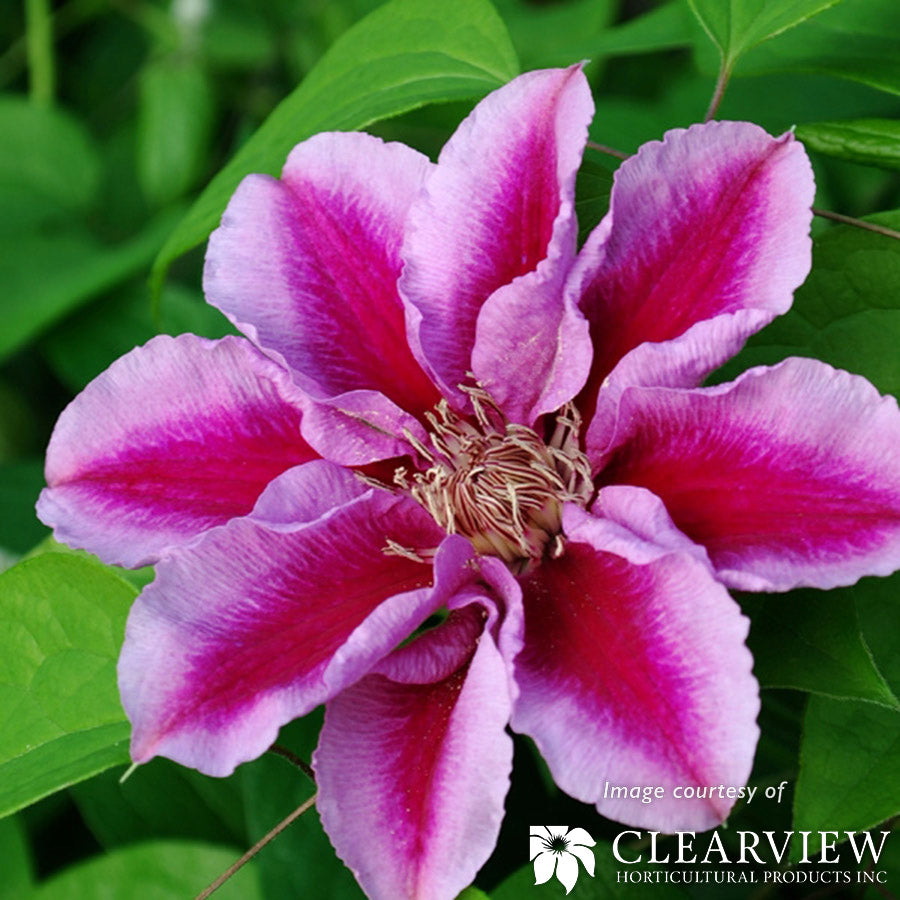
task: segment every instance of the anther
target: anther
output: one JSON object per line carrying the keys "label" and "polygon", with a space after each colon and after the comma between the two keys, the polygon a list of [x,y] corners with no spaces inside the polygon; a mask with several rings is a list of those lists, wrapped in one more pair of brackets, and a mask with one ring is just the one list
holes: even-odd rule
{"label": "anther", "polygon": [[482,386],[460,386],[471,401],[474,421],[455,413],[443,399],[425,418],[431,427],[429,448],[409,433],[405,436],[430,466],[426,471],[410,474],[399,468],[393,480],[424,508],[446,532],[467,536],[479,553],[501,557],[514,571],[521,571],[530,561],[548,555],[554,558],[565,552],[561,523],[563,503],[572,501],[586,506],[593,492],[588,461],[578,446],[579,416],[569,403],[559,412],[552,436],[546,444],[530,427],[508,422],[489,394]]}

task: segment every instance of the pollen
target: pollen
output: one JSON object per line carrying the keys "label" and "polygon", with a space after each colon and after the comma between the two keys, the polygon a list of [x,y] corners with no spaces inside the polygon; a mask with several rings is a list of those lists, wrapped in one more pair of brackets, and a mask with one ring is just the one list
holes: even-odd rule
{"label": "pollen", "polygon": [[589,464],[578,444],[580,418],[570,403],[557,412],[554,432],[546,442],[528,426],[508,422],[487,392],[481,387],[464,387],[471,400],[474,416],[461,417],[443,399],[432,413],[426,414],[430,426],[429,447],[408,432],[406,437],[429,464],[427,470],[409,475],[405,469],[398,469],[394,482],[409,494],[448,532],[467,536],[478,553],[501,557],[513,570],[520,571],[545,556],[557,557],[563,554],[562,511],[565,501],[586,505],[593,493]]}

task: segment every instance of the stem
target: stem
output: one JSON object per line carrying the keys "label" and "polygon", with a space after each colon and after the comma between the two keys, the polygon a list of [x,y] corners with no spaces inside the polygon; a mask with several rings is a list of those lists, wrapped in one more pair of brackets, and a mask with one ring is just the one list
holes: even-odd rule
{"label": "stem", "polygon": [[[57,41],[75,28],[104,11],[105,0],[72,0],[53,15],[52,31]],[[28,64],[28,38],[27,33],[10,44],[0,57],[0,88],[4,88],[15,79]]]}
{"label": "stem", "polygon": [[589,148],[602,153],[624,160],[628,158],[629,154],[620,151],[605,145],[599,144],[592,141],[588,140],[586,146]]}
{"label": "stem", "polygon": [[895,239],[900,240],[900,231],[895,230],[890,228],[827,210],[816,208],[811,209],[815,215],[844,224],[849,225],[876,233]]}
{"label": "stem", "polygon": [[723,59],[712,98],[703,121],[707,122],[714,118],[722,101],[731,73],[730,68]]}
{"label": "stem", "polygon": [[213,882],[194,899],[197,900],[206,900],[249,861],[266,845],[276,837],[296,819],[314,805],[317,794],[313,795],[291,813],[266,834]]}
{"label": "stem", "polygon": [[307,762],[287,748],[278,744],[273,744],[268,749],[268,751],[284,758],[302,771],[311,780],[315,783],[315,775],[313,769]]}
{"label": "stem", "polygon": [[48,0],[26,0],[25,6],[26,20],[26,50],[29,72],[29,80],[30,96],[33,103],[43,106],[49,106],[53,101],[54,94],[55,68],[53,50],[52,18]]}

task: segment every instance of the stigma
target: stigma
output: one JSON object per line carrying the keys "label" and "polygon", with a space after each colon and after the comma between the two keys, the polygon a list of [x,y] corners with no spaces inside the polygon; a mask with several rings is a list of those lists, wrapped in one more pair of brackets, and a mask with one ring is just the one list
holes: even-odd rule
{"label": "stigma", "polygon": [[556,414],[554,432],[546,441],[529,427],[508,421],[487,392],[481,387],[463,387],[471,400],[474,416],[462,417],[443,400],[426,417],[430,427],[427,446],[408,431],[405,435],[428,465],[426,470],[409,474],[404,467],[395,472],[394,483],[416,500],[448,534],[459,534],[469,539],[478,553],[500,557],[517,574],[544,557],[558,558],[565,551],[562,524],[563,503],[574,502],[586,507],[593,493],[589,464],[578,443],[580,420],[575,408],[568,403]]}

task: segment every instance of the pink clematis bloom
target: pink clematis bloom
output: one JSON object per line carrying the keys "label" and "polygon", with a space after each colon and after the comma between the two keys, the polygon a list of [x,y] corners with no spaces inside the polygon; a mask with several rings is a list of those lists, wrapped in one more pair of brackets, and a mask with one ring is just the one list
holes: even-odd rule
{"label": "pink clematis bloom", "polygon": [[[246,336],[216,340],[158,337],[112,365],[63,412],[50,446],[40,514],[62,540],[125,566],[157,562],[157,576],[132,609],[119,667],[122,701],[133,724],[132,756],[140,763],[160,754],[220,777],[266,750],[282,725],[325,702],[325,723],[314,759],[322,823],[370,898],[452,898],[471,881],[496,844],[513,747],[505,726],[533,737],[560,788],[615,820],[660,830],[711,829],[729,814],[730,800],[674,800],[675,785],[745,784],[757,742],[758,690],[745,640],[749,625],[726,589],[784,591],[800,585],[828,588],[900,568],[900,412],[863,379],[806,358],[750,370],[731,384],[698,386],[752,334],[786,309],[810,267],[811,168],[791,133],[774,139],[753,124],[717,122],[669,132],[620,166],[608,214],[577,252],[573,188],[594,106],[580,67],[526,73],[479,102],[433,164],[414,150],[363,134],[320,134],[292,150],[280,179],[252,174],[239,186],[208,246],[206,295]],[[665,787],[654,803],[604,794],[605,783]],[[418,630],[436,612],[441,624]]]}

